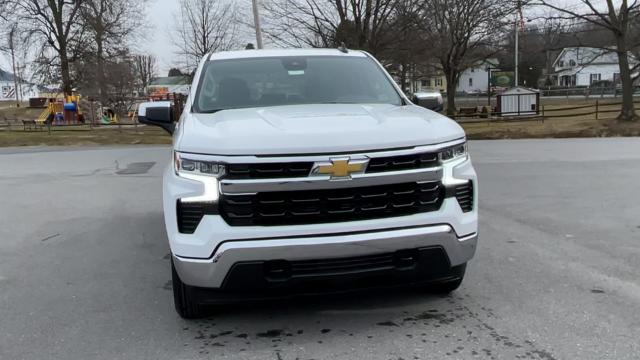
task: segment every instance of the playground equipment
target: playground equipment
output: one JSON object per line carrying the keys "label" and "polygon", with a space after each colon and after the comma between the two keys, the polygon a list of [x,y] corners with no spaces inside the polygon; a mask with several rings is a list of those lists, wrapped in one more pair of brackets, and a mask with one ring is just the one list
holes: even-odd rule
{"label": "playground equipment", "polygon": [[135,103],[130,105],[127,112],[127,116],[131,122],[135,124],[137,120],[139,105],[141,104],[138,102]]}
{"label": "playground equipment", "polygon": [[100,120],[100,122],[104,125],[118,124],[119,120],[117,115],[113,109],[106,107],[100,106],[97,110],[97,116]]}
{"label": "playground equipment", "polygon": [[70,95],[65,97],[51,98],[47,99],[47,106],[40,115],[36,121],[41,125],[47,124],[54,125],[74,125],[84,123],[84,117],[80,107],[80,95]]}

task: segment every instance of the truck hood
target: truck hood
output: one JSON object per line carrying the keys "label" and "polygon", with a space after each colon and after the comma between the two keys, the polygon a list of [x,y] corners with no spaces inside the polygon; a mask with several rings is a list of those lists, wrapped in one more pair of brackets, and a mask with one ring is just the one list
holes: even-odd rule
{"label": "truck hood", "polygon": [[225,110],[210,114],[190,114],[184,118],[178,129],[176,136],[176,150],[186,152],[221,155],[251,155],[332,154],[410,147],[440,143],[464,137],[464,132],[458,124],[447,117],[423,108],[411,105],[406,106],[345,104],[322,104],[320,105],[299,105]]}

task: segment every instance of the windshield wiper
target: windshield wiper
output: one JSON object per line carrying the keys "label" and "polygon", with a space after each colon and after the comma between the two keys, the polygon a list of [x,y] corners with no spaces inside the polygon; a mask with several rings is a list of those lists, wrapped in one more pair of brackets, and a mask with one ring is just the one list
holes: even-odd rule
{"label": "windshield wiper", "polygon": [[221,111],[225,110],[229,110],[227,109],[212,109],[208,110],[201,110],[200,113],[211,114]]}

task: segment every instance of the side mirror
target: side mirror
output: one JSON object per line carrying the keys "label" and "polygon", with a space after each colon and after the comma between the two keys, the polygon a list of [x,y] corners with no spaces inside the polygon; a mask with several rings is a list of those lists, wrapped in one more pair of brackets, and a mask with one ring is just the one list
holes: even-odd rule
{"label": "side mirror", "polygon": [[173,134],[175,127],[175,123],[173,117],[172,103],[169,101],[160,101],[158,102],[149,102],[141,103],[138,108],[138,119],[140,123],[157,126],[162,128],[171,134]]}

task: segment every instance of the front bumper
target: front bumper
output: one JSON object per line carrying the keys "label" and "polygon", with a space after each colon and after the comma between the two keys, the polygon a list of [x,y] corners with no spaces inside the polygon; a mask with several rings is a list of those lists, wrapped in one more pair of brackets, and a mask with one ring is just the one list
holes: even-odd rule
{"label": "front bumper", "polygon": [[404,228],[384,231],[368,231],[363,233],[300,237],[230,241],[224,242],[218,246],[213,257],[209,259],[192,259],[174,255],[173,258],[176,269],[182,281],[191,286],[211,288],[221,288],[233,266],[239,263],[255,261],[285,260],[290,261],[382,254],[407,249],[418,249],[432,247],[444,248],[450,266],[457,266],[465,263],[473,257],[477,242],[477,234],[472,234],[460,239],[449,225],[436,225],[432,226]]}

